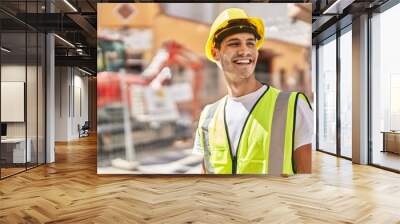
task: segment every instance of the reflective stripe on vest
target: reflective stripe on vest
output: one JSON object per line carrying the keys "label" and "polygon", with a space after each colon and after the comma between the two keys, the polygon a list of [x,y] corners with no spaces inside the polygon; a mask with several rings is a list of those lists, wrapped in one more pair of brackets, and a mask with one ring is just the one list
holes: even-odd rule
{"label": "reflective stripe on vest", "polygon": [[210,159],[209,140],[208,127],[218,106],[219,102],[217,102],[213,104],[208,106],[205,110],[205,117],[200,119],[201,130],[200,135],[203,141],[201,141],[204,152],[203,151],[205,165],[206,171],[206,173],[214,173],[214,169],[212,167],[210,163]]}
{"label": "reflective stripe on vest", "polygon": [[[275,88],[269,87],[256,103],[249,115],[243,128],[237,149],[237,164],[234,163],[235,158],[231,154],[228,134],[224,123],[225,121],[224,111],[226,98],[212,105],[205,108],[202,113],[199,124],[201,143],[203,145],[205,166],[207,173],[223,174],[230,174],[236,170],[238,174],[255,174],[290,175],[294,173],[292,165],[292,160],[294,136],[295,112],[296,104],[299,93],[287,93],[281,92]],[[275,114],[281,116],[272,116]]]}
{"label": "reflective stripe on vest", "polygon": [[280,92],[278,96],[277,101],[275,107],[272,126],[271,138],[269,156],[268,170],[270,175],[279,175],[282,173],[284,154],[285,139],[286,123],[287,117],[286,117],[288,110],[288,102],[291,94],[288,92]]}

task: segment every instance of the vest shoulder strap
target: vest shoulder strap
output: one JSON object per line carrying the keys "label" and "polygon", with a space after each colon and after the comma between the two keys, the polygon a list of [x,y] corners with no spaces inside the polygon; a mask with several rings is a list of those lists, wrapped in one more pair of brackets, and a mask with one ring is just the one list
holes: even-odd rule
{"label": "vest shoulder strap", "polygon": [[202,112],[199,122],[199,127],[198,129],[201,141],[200,142],[203,148],[204,152],[203,151],[205,165],[206,169],[206,173],[214,173],[214,169],[213,169],[209,159],[210,155],[209,142],[209,132],[208,128],[216,112],[218,107],[224,98],[223,98],[212,104],[207,105]]}
{"label": "vest shoulder strap", "polygon": [[274,110],[271,131],[271,138],[269,150],[268,174],[273,175],[280,175],[282,172],[282,168],[284,164],[284,157],[285,149],[284,151],[285,143],[285,135],[287,127],[287,115],[288,111],[289,101],[291,94],[290,92],[280,92],[276,100]]}
{"label": "vest shoulder strap", "polygon": [[296,172],[296,166],[294,158],[294,151],[295,129],[296,119],[297,103],[299,99],[306,101],[311,110],[312,109],[311,104],[305,94],[298,92],[279,92],[275,105],[272,126],[269,159],[268,173],[272,175],[281,175],[279,174],[289,175]]}
{"label": "vest shoulder strap", "polygon": [[222,101],[223,98],[214,103],[207,105],[204,109],[201,115],[201,117],[199,121],[199,126],[204,130],[208,129],[208,125],[209,125],[215,113],[216,112],[219,105]]}

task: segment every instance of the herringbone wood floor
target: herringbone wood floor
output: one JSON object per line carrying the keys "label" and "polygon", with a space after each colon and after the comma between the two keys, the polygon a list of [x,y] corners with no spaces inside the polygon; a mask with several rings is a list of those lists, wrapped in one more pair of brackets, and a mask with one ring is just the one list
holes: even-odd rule
{"label": "herringbone wood floor", "polygon": [[67,144],[58,144],[56,148],[56,163],[40,167],[7,179],[0,181],[0,223],[178,223],[374,223],[400,223],[400,175],[375,168],[366,166],[353,165],[348,161],[317,152],[313,154],[313,175],[300,175],[289,178],[257,177],[248,176],[236,177],[156,176],[97,176],[96,171],[96,137],[90,137]]}

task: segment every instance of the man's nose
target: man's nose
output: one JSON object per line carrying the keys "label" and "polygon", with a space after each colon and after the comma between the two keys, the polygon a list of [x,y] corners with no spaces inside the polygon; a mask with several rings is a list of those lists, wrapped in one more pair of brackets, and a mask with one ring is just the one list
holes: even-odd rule
{"label": "man's nose", "polygon": [[245,45],[247,44],[241,44],[238,50],[238,54],[241,56],[245,56],[250,55],[250,50],[248,46]]}

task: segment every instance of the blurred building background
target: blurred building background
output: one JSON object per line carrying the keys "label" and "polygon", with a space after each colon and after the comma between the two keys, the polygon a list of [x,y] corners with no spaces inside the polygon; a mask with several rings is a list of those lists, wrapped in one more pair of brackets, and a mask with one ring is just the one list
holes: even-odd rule
{"label": "blurred building background", "polygon": [[[144,171],[144,164],[151,166],[157,164],[162,168],[151,172],[184,173],[193,171],[189,165],[184,168],[178,166],[177,170],[163,168],[163,163],[165,167],[173,167],[169,163],[183,160],[198,165],[200,160],[190,158],[194,132],[201,110],[205,105],[218,99],[226,94],[223,76],[215,64],[206,59],[204,49],[210,26],[218,14],[226,8],[237,7],[244,9],[250,16],[263,18],[266,28],[265,44],[260,50],[255,73],[257,80],[286,91],[303,91],[313,102],[313,95],[311,85],[311,4],[220,3],[196,4],[166,4],[108,3],[98,5],[98,77],[98,102],[99,166],[104,168],[113,164],[117,167],[124,167],[130,170],[139,167],[139,173]],[[169,160],[163,158],[169,153],[175,154]],[[154,159],[145,160],[151,154]],[[156,156],[162,156],[157,161]]]}

